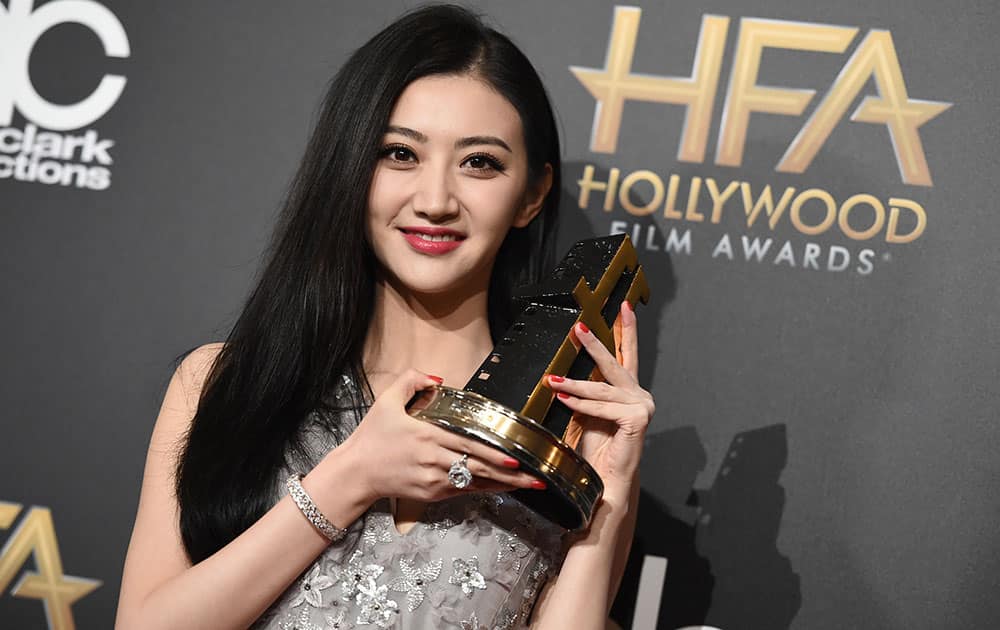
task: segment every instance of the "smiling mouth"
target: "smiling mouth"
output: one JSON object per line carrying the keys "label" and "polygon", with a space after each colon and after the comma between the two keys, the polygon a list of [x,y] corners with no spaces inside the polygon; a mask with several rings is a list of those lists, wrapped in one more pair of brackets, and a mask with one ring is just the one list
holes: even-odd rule
{"label": "smiling mouth", "polygon": [[421,227],[414,228],[399,228],[404,238],[414,250],[423,254],[434,255],[446,254],[459,247],[466,237],[464,234],[447,228]]}
{"label": "smiling mouth", "polygon": [[454,241],[461,241],[465,239],[466,235],[458,231],[449,228],[437,227],[398,227],[399,230],[409,237],[414,237],[431,242]]}
{"label": "smiling mouth", "polygon": [[405,232],[406,234],[411,235],[426,241],[432,242],[455,241],[461,240],[456,234],[429,234],[417,232]]}

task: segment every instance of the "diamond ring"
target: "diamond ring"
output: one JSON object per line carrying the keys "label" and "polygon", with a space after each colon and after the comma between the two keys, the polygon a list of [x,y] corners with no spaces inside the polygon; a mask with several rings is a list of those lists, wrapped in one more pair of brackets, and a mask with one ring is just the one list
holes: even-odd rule
{"label": "diamond ring", "polygon": [[452,486],[458,489],[463,489],[469,486],[472,480],[473,476],[467,465],[468,458],[468,454],[463,454],[461,458],[453,462],[450,467],[448,474],[448,479]]}

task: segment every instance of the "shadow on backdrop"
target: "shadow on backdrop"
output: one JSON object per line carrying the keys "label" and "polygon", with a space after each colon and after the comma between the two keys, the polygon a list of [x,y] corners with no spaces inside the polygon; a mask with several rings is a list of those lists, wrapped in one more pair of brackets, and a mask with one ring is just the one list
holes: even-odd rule
{"label": "shadow on backdrop", "polygon": [[649,556],[668,558],[656,628],[673,629],[703,623],[709,611],[715,580],[708,560],[697,553],[696,538],[697,509],[689,504],[695,480],[706,464],[706,451],[693,427],[682,427],[647,436],[641,472],[642,485],[635,536],[618,596],[612,609],[612,618],[624,628],[631,627],[644,557]]}
{"label": "shadow on backdrop", "polygon": [[643,483],[636,534],[626,573],[611,616],[626,629],[631,626],[644,556],[648,555],[668,558],[657,621],[657,629],[672,630],[688,626],[707,625],[726,630],[788,630],[801,605],[800,581],[789,560],[777,550],[777,538],[785,501],[784,490],[778,482],[787,460],[786,426],[779,424],[739,433],[734,437],[711,488],[704,490],[691,490],[694,480],[705,464],[705,451],[693,427],[683,427],[648,436],[644,454]]}

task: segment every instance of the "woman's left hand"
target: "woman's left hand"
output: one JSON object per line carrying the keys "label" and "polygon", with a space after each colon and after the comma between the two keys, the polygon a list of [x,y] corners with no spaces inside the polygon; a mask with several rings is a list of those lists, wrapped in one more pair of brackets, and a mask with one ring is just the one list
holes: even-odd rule
{"label": "woman's left hand", "polygon": [[[638,384],[638,345],[635,313],[627,302],[623,302],[620,318],[614,330],[618,357],[613,356],[596,336],[579,322],[574,329],[574,334],[593,359],[606,382],[579,380],[549,376],[549,385],[557,394],[557,399],[574,411],[574,420],[580,433],[576,448],[596,470],[605,484],[605,496],[623,494],[627,496],[637,472],[646,430],[655,409],[653,396]],[[571,423],[570,435],[571,440],[574,427]]]}

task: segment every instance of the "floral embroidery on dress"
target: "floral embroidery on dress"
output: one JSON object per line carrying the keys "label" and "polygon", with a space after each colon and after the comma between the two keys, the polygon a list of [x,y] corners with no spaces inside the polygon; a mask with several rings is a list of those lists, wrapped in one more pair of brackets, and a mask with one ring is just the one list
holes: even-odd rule
{"label": "floral embroidery on dress", "polygon": [[305,607],[300,610],[298,615],[287,617],[279,626],[279,630],[324,630],[324,629],[312,623],[310,617],[310,607]]}
{"label": "floral embroidery on dress", "polygon": [[393,539],[393,530],[395,526],[392,516],[387,513],[377,512],[379,513],[370,513],[366,518],[367,522],[362,535],[362,548],[369,549],[380,543],[390,543]]}
{"label": "floral embroidery on dress", "polygon": [[[335,614],[331,615],[325,615],[326,630],[353,630],[356,626],[347,617],[347,607],[341,606]],[[336,601],[332,604],[337,605]]]}
{"label": "floral embroidery on dress", "polygon": [[472,556],[469,560],[465,560],[458,558],[453,558],[453,574],[449,579],[449,583],[455,585],[459,585],[466,597],[471,597],[475,589],[484,590],[486,589],[485,579],[479,570],[478,560],[478,556]]}
{"label": "floral embroidery on dress", "polygon": [[496,558],[497,563],[505,567],[509,567],[512,572],[516,573],[520,571],[523,559],[527,557],[530,553],[529,547],[522,542],[516,535],[504,532],[497,532],[496,537],[498,548]]}
{"label": "floral embroidery on dress", "polygon": [[389,586],[390,590],[407,593],[407,608],[409,612],[415,611],[425,599],[427,584],[437,580],[441,572],[443,560],[439,559],[428,563],[418,568],[405,559],[399,559],[399,565],[402,575],[390,581]]}
{"label": "floral embroidery on dress", "polygon": [[474,611],[469,618],[469,619],[461,621],[461,626],[462,630],[483,630],[484,626],[480,625],[477,615]]}
{"label": "floral embroidery on dress", "polygon": [[356,550],[352,555],[346,568],[341,575],[341,581],[340,583],[343,599],[349,600],[357,594],[360,587],[368,580],[374,582],[383,573],[384,567],[380,565],[362,563],[362,551]]}
{"label": "floral embroidery on dress", "polygon": [[455,527],[458,523],[450,518],[443,518],[443,519],[431,522],[426,525],[428,529],[438,534],[443,539],[451,528]]}
{"label": "floral embroidery on dress", "polygon": [[321,591],[334,585],[337,580],[327,575],[320,575],[320,564],[316,562],[310,572],[300,580],[300,591],[290,603],[290,607],[296,607],[305,602],[309,603],[312,607],[321,607],[323,604]]}
{"label": "floral embroidery on dress", "polygon": [[430,552],[438,548],[440,543],[432,535],[431,531],[423,527],[423,522],[417,522],[405,535],[399,536],[391,547],[386,547],[389,557],[388,561],[391,565],[400,558],[404,558],[412,564],[429,562],[430,558]]}
{"label": "floral embroidery on dress", "polygon": [[399,612],[397,603],[393,600],[388,599],[388,585],[377,585],[374,578],[370,578],[363,584],[359,585],[356,597],[356,603],[360,608],[357,620],[358,625],[375,624],[383,628],[387,628],[394,623]]}
{"label": "floral embroidery on dress", "polygon": [[478,543],[480,538],[491,536],[494,530],[493,523],[488,519],[480,517],[477,511],[473,511],[474,516],[465,519],[461,524],[456,527],[459,537],[465,540],[469,540],[474,544]]}

